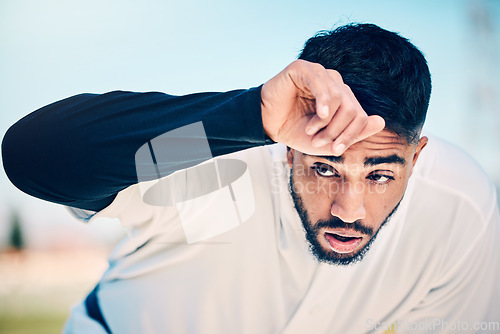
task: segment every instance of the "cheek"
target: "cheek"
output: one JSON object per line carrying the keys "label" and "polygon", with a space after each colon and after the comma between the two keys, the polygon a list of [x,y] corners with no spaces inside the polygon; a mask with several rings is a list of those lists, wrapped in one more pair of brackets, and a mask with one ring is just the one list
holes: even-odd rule
{"label": "cheek", "polygon": [[369,220],[373,222],[377,225],[381,225],[382,223],[392,211],[400,201],[402,199],[405,189],[406,183],[401,180],[395,179],[392,184],[382,187],[373,185],[368,187],[369,191],[365,198],[365,206]]}
{"label": "cheek", "polygon": [[326,194],[322,180],[319,179],[311,168],[303,167],[297,167],[299,168],[294,168],[293,175],[295,190],[298,193],[303,197],[312,196],[317,196],[322,194]]}
{"label": "cheek", "polygon": [[[309,172],[306,170],[299,173],[294,171],[293,181],[295,192],[300,195],[304,207],[311,216],[310,219],[314,221],[319,218],[324,219],[325,212],[327,213],[330,211],[332,191],[335,191],[335,184],[322,178],[318,178],[313,171]],[[317,218],[316,215],[320,215]]]}

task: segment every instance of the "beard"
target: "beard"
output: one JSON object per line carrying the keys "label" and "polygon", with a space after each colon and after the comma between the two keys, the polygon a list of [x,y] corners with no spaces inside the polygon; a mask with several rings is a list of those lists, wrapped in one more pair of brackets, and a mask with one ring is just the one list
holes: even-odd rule
{"label": "beard", "polygon": [[[337,217],[333,216],[328,220],[318,220],[314,225],[309,219],[307,211],[304,207],[301,196],[295,190],[293,178],[293,168],[289,180],[289,190],[296,210],[302,222],[306,238],[309,244],[309,249],[319,262],[326,263],[331,265],[346,266],[360,262],[364,258],[382,227],[386,225],[390,218],[396,211],[402,199],[398,203],[384,220],[378,230],[375,231],[370,227],[364,225],[359,221],[346,223]],[[321,231],[324,227],[329,229],[340,228],[348,229],[359,232],[369,237],[369,240],[363,248],[354,253],[341,254],[331,250],[325,250],[319,239],[323,237]]]}

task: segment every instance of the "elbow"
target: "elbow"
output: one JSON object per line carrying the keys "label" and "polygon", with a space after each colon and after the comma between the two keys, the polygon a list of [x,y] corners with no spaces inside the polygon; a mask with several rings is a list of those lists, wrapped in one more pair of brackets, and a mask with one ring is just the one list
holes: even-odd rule
{"label": "elbow", "polygon": [[36,133],[37,131],[34,126],[22,119],[10,127],[5,134],[1,146],[1,151],[4,171],[13,185],[26,194],[39,198],[44,199],[46,191],[44,185],[48,179],[46,170],[47,162],[49,159],[44,142],[37,137]]}
{"label": "elbow", "polygon": [[5,134],[1,146],[1,150],[3,166],[5,172],[10,181],[19,189],[24,192],[29,193],[29,190],[27,186],[29,182],[27,175],[25,175],[26,165],[27,164],[26,157],[22,152],[26,139],[26,135],[23,136],[23,132],[17,122],[9,128]]}

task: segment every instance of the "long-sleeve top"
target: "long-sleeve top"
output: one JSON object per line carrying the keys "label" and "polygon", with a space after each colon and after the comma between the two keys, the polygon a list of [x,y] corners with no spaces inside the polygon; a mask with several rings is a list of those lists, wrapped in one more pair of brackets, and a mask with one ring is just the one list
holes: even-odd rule
{"label": "long-sleeve top", "polygon": [[[247,90],[238,90],[222,93],[201,93],[182,96],[174,96],[157,92],[141,93],[118,91],[102,94],[80,94],[54,103],[39,109],[21,119],[8,130],[2,142],[2,151],[4,168],[10,180],[21,190],[38,198],[76,208],[99,211],[111,203],[118,192],[138,182],[135,155],[139,148],[154,138],[175,129],[198,122],[202,122],[213,157],[273,142],[264,134],[260,109],[260,87]],[[189,143],[189,138],[179,138],[187,155],[164,161],[165,174],[194,165],[208,158],[205,152],[199,152],[200,146],[196,141]]]}

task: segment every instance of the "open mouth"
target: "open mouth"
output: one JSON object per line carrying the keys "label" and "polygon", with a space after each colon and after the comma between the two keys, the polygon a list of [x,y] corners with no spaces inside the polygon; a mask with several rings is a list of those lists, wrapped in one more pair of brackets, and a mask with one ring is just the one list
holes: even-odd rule
{"label": "open mouth", "polygon": [[354,251],[358,247],[362,240],[362,237],[356,237],[341,235],[336,233],[330,232],[325,232],[325,237],[329,244],[332,250],[338,253],[349,253]]}

